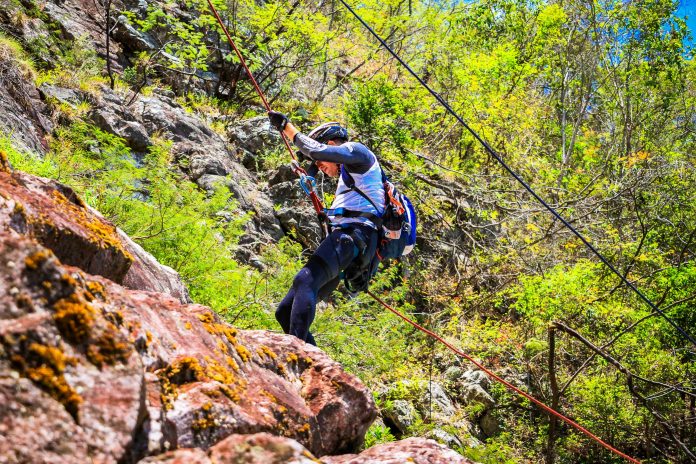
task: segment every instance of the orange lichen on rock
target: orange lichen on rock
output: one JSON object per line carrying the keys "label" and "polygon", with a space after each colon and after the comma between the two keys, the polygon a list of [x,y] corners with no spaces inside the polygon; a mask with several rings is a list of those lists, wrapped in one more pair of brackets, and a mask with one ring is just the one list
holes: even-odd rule
{"label": "orange lichen on rock", "polygon": [[256,351],[260,358],[262,359],[267,356],[269,358],[273,360],[275,360],[277,357],[276,353],[272,351],[269,347],[265,345],[260,345],[262,346],[258,347]]}
{"label": "orange lichen on rock", "polygon": [[13,367],[18,370],[21,375],[29,379],[54,399],[62,404],[71,415],[77,420],[78,416],[78,409],[82,399],[78,393],[69,384],[63,374],[67,366],[73,366],[77,363],[76,359],[66,355],[58,348],[37,343],[30,343],[25,355],[15,354],[10,357]]}
{"label": "orange lichen on rock", "polygon": [[25,265],[30,269],[35,270],[42,266],[41,265],[54,256],[51,250],[47,249],[43,249],[29,255],[25,259]]}
{"label": "orange lichen on rock", "polygon": [[95,296],[99,297],[103,300],[107,300],[107,294],[105,289],[103,285],[96,281],[88,281],[86,285],[88,290]]}
{"label": "orange lichen on rock", "polygon": [[25,214],[25,209],[22,203],[19,202],[15,200],[15,203],[13,209],[13,215],[17,215],[18,214],[24,216],[22,217],[26,217]]}
{"label": "orange lichen on rock", "polygon": [[203,323],[205,330],[212,335],[222,335],[230,344],[236,345],[237,343],[236,337],[237,333],[236,329],[226,324],[216,322],[213,313],[208,311],[198,315],[199,320]]}
{"label": "orange lichen on rock", "polygon": [[195,418],[192,423],[191,427],[194,433],[200,433],[204,431],[215,427],[219,425],[216,417],[213,410],[213,405],[211,402],[207,402],[202,406],[200,411],[195,414]]}
{"label": "orange lichen on rock", "polygon": [[228,366],[234,370],[235,372],[239,372],[239,366],[235,360],[230,356],[225,356],[225,360]]}
{"label": "orange lichen on rock", "polygon": [[205,324],[207,323],[210,324],[214,322],[214,316],[211,312],[207,311],[198,315],[199,320]]}
{"label": "orange lichen on rock", "polygon": [[160,380],[160,396],[164,409],[167,410],[172,408],[172,403],[178,396],[177,386],[196,381],[200,381],[205,379],[205,373],[198,360],[193,357],[178,358],[174,363],[156,372]]}
{"label": "orange lichen on rock", "polygon": [[246,388],[247,381],[234,374],[238,370],[238,366],[234,373],[231,371],[215,360],[208,357],[205,358],[207,364],[205,370],[207,377],[211,380],[221,383],[219,389],[223,394],[233,401],[237,402]]}
{"label": "orange lichen on rock", "polygon": [[72,221],[86,229],[90,234],[93,242],[103,249],[111,248],[119,251],[131,264],[134,260],[133,256],[125,249],[119,237],[116,227],[103,220],[97,216],[90,213],[86,208],[78,206],[69,200],[58,190],[54,190],[51,194],[54,202],[61,208],[66,211]]}
{"label": "orange lichen on rock", "polygon": [[0,171],[9,172],[11,171],[8,157],[7,153],[3,150],[0,150]]}
{"label": "orange lichen on rock", "polygon": [[95,317],[94,307],[74,294],[67,298],[63,298],[53,305],[54,313],[53,317],[62,336],[72,343],[79,344],[88,340],[90,336]]}
{"label": "orange lichen on rock", "polygon": [[149,346],[152,342],[153,338],[152,333],[149,331],[145,331],[146,341],[146,347],[150,347]]}
{"label": "orange lichen on rock", "polygon": [[308,423],[304,423],[297,431],[300,433],[308,433],[310,430],[310,424]]}
{"label": "orange lichen on rock", "polygon": [[244,346],[240,344],[234,345],[237,352],[243,362],[247,362],[252,359],[251,358],[252,356],[250,351]]}
{"label": "orange lichen on rock", "polygon": [[119,362],[125,363],[131,355],[132,347],[121,338],[115,326],[111,325],[102,334],[88,346],[86,354],[90,362],[96,366],[101,368],[105,365],[113,365]]}

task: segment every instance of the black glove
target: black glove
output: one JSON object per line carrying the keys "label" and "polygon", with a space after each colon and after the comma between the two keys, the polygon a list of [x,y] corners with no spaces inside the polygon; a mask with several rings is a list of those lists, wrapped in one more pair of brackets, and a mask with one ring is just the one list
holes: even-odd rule
{"label": "black glove", "polygon": [[278,112],[273,111],[269,111],[268,114],[269,120],[271,125],[279,131],[283,131],[288,123],[288,118],[285,114]]}

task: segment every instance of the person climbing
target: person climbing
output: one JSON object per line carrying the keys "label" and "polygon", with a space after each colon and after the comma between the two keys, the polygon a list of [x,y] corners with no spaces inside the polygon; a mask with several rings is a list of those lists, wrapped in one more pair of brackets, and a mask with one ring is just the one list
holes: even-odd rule
{"label": "person climbing", "polygon": [[285,333],[291,334],[315,346],[315,340],[309,329],[315,317],[317,301],[327,297],[337,286],[343,273],[350,279],[367,281],[374,270],[382,215],[385,209],[385,192],[380,164],[374,153],[361,143],[349,141],[347,129],[336,122],[322,124],[306,135],[298,131],[283,113],[272,111],[268,113],[271,125],[286,135],[312,163],[309,174],[314,175],[317,169],[332,177],[339,177],[338,186],[332,206],[326,212],[331,222],[331,232],[322,242],[294,278],[292,286],[277,308],[275,315]]}

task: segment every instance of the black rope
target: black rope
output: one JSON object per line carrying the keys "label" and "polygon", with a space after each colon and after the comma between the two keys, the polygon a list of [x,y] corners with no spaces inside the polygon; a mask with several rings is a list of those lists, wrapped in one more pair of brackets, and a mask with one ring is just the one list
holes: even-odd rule
{"label": "black rope", "polygon": [[480,142],[489,154],[494,157],[507,172],[511,175],[540,203],[554,216],[560,221],[577,237],[614,273],[647,304],[670,324],[686,339],[696,346],[696,340],[660,309],[646,296],[625,277],[581,234],[552,207],[548,204],[514,171],[506,164],[498,153],[472,129],[454,109],[436,92],[415,73],[412,68],[397,55],[392,49],[344,0],[339,0],[400,64],[404,66],[417,81],[465,128],[476,140]]}

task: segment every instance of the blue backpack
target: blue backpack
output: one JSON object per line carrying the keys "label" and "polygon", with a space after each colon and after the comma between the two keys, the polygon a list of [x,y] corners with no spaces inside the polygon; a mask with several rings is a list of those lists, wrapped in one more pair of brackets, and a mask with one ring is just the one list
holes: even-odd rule
{"label": "blue backpack", "polygon": [[[383,237],[377,251],[378,255],[381,260],[390,259],[397,259],[410,253],[415,246],[417,233],[417,219],[415,210],[411,201],[407,196],[396,191],[392,184],[387,180],[391,189],[385,189],[388,194],[387,198],[390,204],[388,204],[383,219],[382,233]],[[401,204],[403,208],[403,213],[399,214],[399,207],[393,206],[395,201]],[[396,220],[390,221],[388,216],[394,215]],[[394,231],[398,226],[398,232]],[[390,229],[389,223],[392,224]]]}

